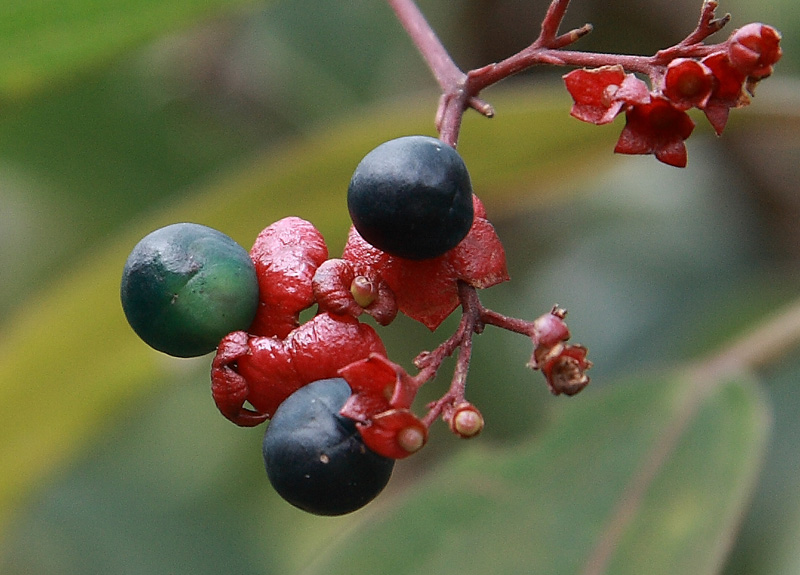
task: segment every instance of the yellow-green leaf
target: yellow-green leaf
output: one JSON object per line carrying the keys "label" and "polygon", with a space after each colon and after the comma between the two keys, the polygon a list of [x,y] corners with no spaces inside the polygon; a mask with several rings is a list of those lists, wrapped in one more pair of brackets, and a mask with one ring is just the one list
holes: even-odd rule
{"label": "yellow-green leaf", "polygon": [[0,97],[20,97],[52,80],[71,76],[89,67],[103,63],[124,50],[159,35],[236,7],[255,4],[252,0],[92,0],[5,0],[0,8]]}
{"label": "yellow-green leaf", "polygon": [[473,445],[392,502],[383,502],[338,544],[312,555],[304,575],[370,572],[396,575],[430,573],[452,575],[467,573],[576,575],[675,574],[711,575],[719,570],[756,477],[766,441],[769,417],[757,386],[747,376],[718,381],[698,381],[681,376],[661,377],[647,376],[593,391],[564,408],[560,418],[530,442],[510,448],[488,449]]}

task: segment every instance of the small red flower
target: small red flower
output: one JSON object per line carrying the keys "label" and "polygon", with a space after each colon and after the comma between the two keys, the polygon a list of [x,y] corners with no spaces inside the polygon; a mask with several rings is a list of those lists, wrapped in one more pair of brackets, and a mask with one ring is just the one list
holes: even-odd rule
{"label": "small red flower", "polygon": [[654,154],[657,159],[667,164],[679,167],[685,167],[687,160],[687,152],[683,142],[692,134],[694,123],[685,111],[680,110],[673,106],[671,102],[663,97],[653,96],[650,103],[631,107],[626,113],[626,123],[615,148],[615,152],[627,154]]}
{"label": "small red flower", "polygon": [[728,49],[728,55],[731,65],[746,76],[758,80],[768,77],[773,72],[773,65],[779,61],[782,55],[782,50],[780,46],[781,35],[775,28],[761,23],[751,23],[733,32],[729,40]]}
{"label": "small red flower", "polygon": [[477,197],[473,196],[475,216],[470,232],[456,247],[439,257],[425,260],[411,260],[390,255],[368,244],[352,226],[342,258],[356,267],[363,266],[375,269],[394,294],[398,309],[405,314],[434,330],[459,305],[458,280],[477,288],[485,288],[508,280],[505,253],[493,227],[486,218],[485,208]]}
{"label": "small red flower", "polygon": [[733,66],[725,52],[717,52],[703,59],[702,63],[710,69],[714,77],[714,87],[711,95],[704,108],[704,113],[718,136],[722,133],[727,123],[730,109],[744,106],[749,104],[749,99],[744,90],[744,83],[746,79],[746,74]]}
{"label": "small red flower", "polygon": [[622,111],[623,106],[648,103],[650,97],[649,90],[646,84],[632,74],[626,74],[622,66],[605,66],[594,69],[577,69],[563,76],[567,88],[573,98],[574,103],[570,113],[574,117],[583,121],[599,125],[609,123]]}
{"label": "small red flower", "polygon": [[551,392],[555,395],[564,394],[570,396],[577,394],[589,384],[589,378],[584,372],[592,365],[586,358],[588,352],[585,347],[578,345],[561,345],[554,348],[539,361],[540,368],[545,377]]}
{"label": "small red flower", "polygon": [[390,361],[380,354],[372,354],[368,358],[355,362],[340,369],[339,373],[350,385],[352,394],[341,410],[340,414],[356,421],[356,425],[366,445],[375,452],[387,457],[398,459],[405,458],[422,448],[426,442],[428,430],[424,423],[409,410],[417,390],[410,377],[402,367]]}
{"label": "small red flower", "polygon": [[714,78],[710,68],[695,60],[686,58],[681,58],[673,61],[668,65],[665,77],[663,93],[678,110],[687,110],[693,107],[703,108],[711,96],[714,85]]}

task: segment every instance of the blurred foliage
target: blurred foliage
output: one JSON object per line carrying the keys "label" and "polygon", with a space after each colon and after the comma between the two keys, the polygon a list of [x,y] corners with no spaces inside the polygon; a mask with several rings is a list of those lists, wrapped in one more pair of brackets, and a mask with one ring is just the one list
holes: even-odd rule
{"label": "blurred foliage", "polygon": [[[609,551],[608,568],[610,573],[714,573],[722,557],[709,551],[727,541],[735,527],[731,521],[741,510],[742,502],[730,493],[749,491],[765,429],[765,414],[751,384],[728,381],[703,401],[702,411],[697,412],[699,391],[698,382],[653,378],[649,381],[620,382],[559,417],[534,441],[499,449],[467,449],[414,486],[412,495],[364,519],[348,539],[314,561],[306,573],[349,573],[374,569],[375,554],[381,558],[380,572],[399,574],[410,573],[521,572],[579,573],[586,564],[603,561]],[[622,535],[609,526],[627,513],[629,505],[633,514]],[[595,548],[600,532],[610,538]],[[641,483],[649,485],[645,495],[638,492]]]}
{"label": "blurred foliage", "polygon": [[[726,342],[796,298],[799,286],[798,93],[791,79],[799,73],[800,17],[793,0],[723,1],[736,26],[755,19],[783,30],[785,57],[747,112],[734,113],[725,137],[693,136],[687,170],[668,169],[651,158],[619,158],[610,154],[619,126],[589,127],[568,117],[569,96],[549,81],[559,70],[536,70],[485,94],[499,112],[491,122],[472,114],[465,117],[460,149],[507,249],[513,281],[482,293],[484,304],[509,315],[534,318],[558,302],[569,308],[572,333],[592,350],[594,384],[575,399],[552,398],[524,364],[531,350],[523,337],[489,330],[476,341],[468,392],[488,420],[483,436],[465,444],[437,425],[424,452],[400,464],[387,492],[363,511],[338,520],[310,517],[281,502],[267,484],[259,453],[262,429],[239,430],[218,415],[208,394],[208,358],[175,361],[146,348],[126,326],[118,301],[118,281],[125,256],[138,239],[159,225],[190,219],[220,228],[247,247],[261,228],[284,215],[299,215],[318,225],[336,254],[348,229],[344,190],[355,163],[373,146],[397,134],[430,133],[437,94],[425,68],[383,2],[140,0],[129,2],[8,0],[0,10],[0,395],[0,571],[11,574],[352,572],[405,573],[525,572],[576,573],[606,548],[609,572],[795,574],[800,564],[800,498],[796,476],[800,365],[791,359],[754,374],[694,383],[678,367],[708,360]],[[478,66],[530,42],[547,2],[522,0],[424,2],[420,4],[461,63]],[[567,25],[597,24],[583,48],[638,52],[679,40],[697,20],[697,0],[609,3],[574,0]],[[393,358],[402,363],[439,342],[453,325],[453,318],[434,334],[401,318],[384,337]],[[441,395],[443,382],[433,382],[425,394]],[[622,508],[631,522],[615,532]]]}
{"label": "blurred foliage", "polygon": [[4,43],[4,49],[0,61],[0,94],[7,98],[21,98],[45,84],[60,79],[67,80],[82,69],[107,62],[116,55],[166,31],[219,13],[223,9],[245,4],[252,4],[252,0],[144,0],[126,1],[67,0],[30,2],[26,0],[6,0],[0,12],[0,29]]}

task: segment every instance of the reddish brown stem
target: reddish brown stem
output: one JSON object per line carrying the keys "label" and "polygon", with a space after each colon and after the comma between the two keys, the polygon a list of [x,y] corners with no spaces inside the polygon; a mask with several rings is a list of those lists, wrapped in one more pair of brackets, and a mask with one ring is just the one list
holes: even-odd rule
{"label": "reddish brown stem", "polygon": [[569,0],[552,0],[542,23],[539,36],[529,47],[503,60],[465,73],[455,63],[413,0],[387,0],[431,70],[442,91],[436,118],[436,127],[442,140],[456,147],[464,113],[470,107],[490,118],[495,114],[493,108],[479,97],[482,90],[511,76],[537,65],[573,66],[590,68],[619,65],[628,71],[642,73],[655,80],[663,75],[663,69],[670,61],[680,57],[703,57],[719,49],[719,45],[707,45],[701,44],[707,37],[721,29],[729,21],[729,15],[719,18],[715,18],[716,0],[705,0],[697,26],[694,31],[678,44],[650,56],[625,55],[562,50],[593,30],[589,24],[560,35],[558,32],[569,4]]}
{"label": "reddish brown stem", "polygon": [[702,42],[709,36],[722,29],[729,21],[731,17],[729,13],[718,19],[714,15],[719,3],[715,0],[705,0],[703,5],[698,23],[694,31],[676,46],[679,47],[691,46]]}
{"label": "reddish brown stem", "polygon": [[466,401],[465,398],[466,384],[472,350],[472,332],[461,340],[459,354],[450,387],[446,393],[438,400],[428,405],[429,411],[422,420],[425,425],[429,427],[440,415],[446,416],[453,407]]}
{"label": "reddish brown stem", "polygon": [[528,336],[533,338],[533,322],[506,316],[485,308],[481,312],[481,320],[487,325],[491,325],[516,333]]}
{"label": "reddish brown stem", "polygon": [[553,0],[550,5],[546,14],[542,22],[540,35],[532,45],[541,48],[557,49],[575,42],[581,37],[591,32],[593,27],[589,24],[586,24],[582,27],[559,36],[558,32],[569,4],[569,0]]}
{"label": "reddish brown stem", "polygon": [[450,92],[453,86],[463,82],[465,75],[455,63],[413,0],[387,0],[402,25],[426,62],[444,93]]}
{"label": "reddish brown stem", "polygon": [[449,389],[441,398],[428,406],[429,410],[422,422],[429,426],[442,414],[446,415],[448,410],[466,401],[465,396],[466,381],[472,352],[472,340],[474,335],[483,332],[484,326],[488,324],[532,337],[534,332],[534,322],[508,317],[488,309],[482,305],[475,288],[461,281],[458,286],[462,310],[462,316],[459,327],[453,335],[434,350],[420,355],[414,362],[421,371],[413,378],[414,385],[420,387],[435,376],[445,358],[450,356],[459,348],[459,353]]}
{"label": "reddish brown stem", "polygon": [[454,334],[432,351],[422,353],[413,361],[420,371],[413,379],[418,387],[434,378],[442,362],[453,354],[466,340],[471,338],[474,333],[480,333],[483,328],[481,317],[483,310],[475,289],[463,282],[459,282],[459,295],[462,306],[462,316],[459,326]]}
{"label": "reddish brown stem", "polygon": [[458,347],[459,353],[449,389],[441,398],[428,406],[429,410],[422,421],[429,427],[438,417],[454,406],[464,402],[467,376],[471,359],[473,335],[482,331],[483,327],[482,315],[485,310],[480,302],[475,288],[463,282],[459,282],[459,295],[462,306],[462,316],[459,327],[452,337],[444,342],[433,352],[417,358],[415,362],[419,366],[423,366],[416,378],[420,386],[434,377],[445,357],[449,357]]}

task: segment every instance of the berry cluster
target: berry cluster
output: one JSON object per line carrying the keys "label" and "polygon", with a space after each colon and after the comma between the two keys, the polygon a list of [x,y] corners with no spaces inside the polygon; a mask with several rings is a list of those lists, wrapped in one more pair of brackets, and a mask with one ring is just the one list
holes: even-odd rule
{"label": "berry cluster", "polygon": [[[727,122],[730,109],[747,105],[757,83],[771,74],[773,66],[781,57],[780,34],[773,28],[764,24],[754,23],[735,30],[725,42],[715,45],[702,45],[703,34],[698,34],[682,44],[659,53],[640,70],[649,75],[651,87],[619,64],[572,71],[564,76],[565,85],[575,101],[570,114],[578,119],[598,125],[609,123],[624,110],[627,121],[615,148],[616,152],[627,154],[653,154],[662,162],[682,168],[688,162],[684,141],[692,134],[694,123],[686,112],[693,107],[703,111],[717,134],[721,134]],[[713,3],[708,2],[698,30],[710,33],[720,28],[728,19],[718,20],[713,18]]]}
{"label": "berry cluster", "polygon": [[[455,434],[467,438],[479,434],[485,424],[479,410],[464,398],[473,337],[490,324],[529,336],[534,346],[529,366],[542,371],[553,394],[573,395],[588,385],[586,348],[567,344],[570,334],[563,320],[565,312],[557,307],[533,322],[510,318],[481,306],[476,291],[508,280],[504,250],[480,200],[474,194],[466,167],[456,150],[433,137],[409,136],[386,142],[368,154],[356,168],[348,190],[348,205],[353,223],[341,258],[330,258],[322,236],[310,222],[287,216],[263,229],[248,254],[222,233],[194,224],[176,224],[151,233],[135,247],[124,269],[121,293],[124,311],[137,333],[154,348],[178,356],[200,355],[217,347],[211,368],[212,396],[221,413],[237,425],[249,427],[271,420],[262,446],[268,475],[275,489],[294,506],[323,515],[346,513],[361,507],[379,493],[388,480],[394,461],[415,453],[427,443],[429,428],[440,416]],[[416,376],[391,360],[375,328],[359,319],[365,313],[380,327],[392,322],[399,311],[434,331],[460,304],[463,316],[456,332],[436,349],[416,356]],[[459,350],[450,389],[419,418],[411,409],[419,388],[435,377],[444,360]],[[301,324],[301,312],[316,306],[314,316]],[[186,348],[195,339],[203,340],[206,345]],[[215,281],[196,281],[207,274]]]}
{"label": "berry cluster", "polygon": [[[757,83],[770,75],[781,54],[779,32],[763,24],[745,25],[720,44],[706,45],[704,40],[727,24],[729,17],[715,18],[716,0],[705,0],[697,28],[679,44],[648,57],[588,53],[563,49],[591,31],[590,24],[563,34],[557,32],[570,0],[552,0],[536,42],[508,59],[465,73],[455,65],[412,0],[388,0],[443,88],[436,121],[440,139],[412,135],[387,142],[368,153],[355,169],[346,197],[353,225],[341,258],[330,258],[323,237],[312,224],[295,216],[282,219],[262,230],[249,253],[224,234],[197,224],[176,224],[151,233],[134,248],[124,268],[121,290],[124,311],[135,332],[155,349],[184,358],[217,350],[211,366],[212,395],[220,412],[235,424],[248,427],[269,421],[262,449],[269,479],[279,494],[296,507],[325,516],[353,512],[374,498],[387,484],[395,462],[420,450],[427,443],[429,428],[440,417],[460,438],[476,437],[484,427],[483,416],[464,396],[474,337],[490,325],[530,337],[533,350],[528,366],[541,371],[552,394],[575,395],[589,383],[587,349],[567,342],[571,335],[564,321],[566,311],[557,307],[533,321],[510,318],[482,306],[476,291],[508,280],[504,250],[480,200],[474,194],[466,166],[455,148],[463,114],[469,107],[491,117],[493,108],[477,96],[484,88],[536,64],[580,67],[563,77],[574,100],[572,116],[593,124],[607,124],[624,111],[627,119],[615,151],[628,154],[654,154],[660,161],[680,167],[686,164],[685,140],[695,127],[686,110],[702,109],[718,135],[724,130],[730,109],[747,105]],[[379,327],[389,325],[400,312],[434,330],[460,306],[463,314],[455,332],[435,349],[420,353],[413,362],[417,372],[414,376],[390,359],[375,327],[360,320],[365,313]],[[456,362],[449,389],[419,417],[412,410],[419,389],[436,376],[444,360],[456,353]],[[312,318],[301,323],[301,312],[314,309]]]}

